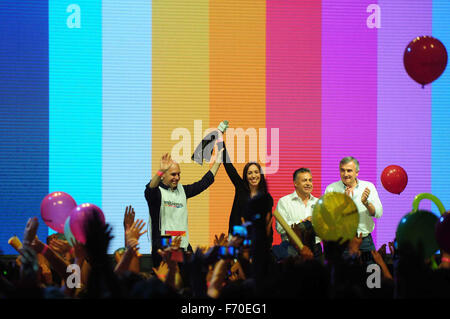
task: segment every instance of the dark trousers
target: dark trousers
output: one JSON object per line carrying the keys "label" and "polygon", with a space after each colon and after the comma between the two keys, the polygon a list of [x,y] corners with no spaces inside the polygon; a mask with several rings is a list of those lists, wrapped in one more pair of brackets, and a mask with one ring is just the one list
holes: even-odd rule
{"label": "dark trousers", "polygon": [[363,252],[370,252],[373,250],[375,250],[375,246],[371,234],[367,235],[369,236],[363,237],[361,246],[360,247],[360,251]]}

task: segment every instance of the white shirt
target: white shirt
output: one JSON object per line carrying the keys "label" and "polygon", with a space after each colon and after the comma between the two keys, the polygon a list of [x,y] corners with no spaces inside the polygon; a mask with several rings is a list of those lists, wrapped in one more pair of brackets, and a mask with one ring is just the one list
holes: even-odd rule
{"label": "white shirt", "polygon": [[167,231],[186,231],[185,236],[182,236],[180,247],[183,248],[187,248],[189,244],[188,221],[187,201],[184,189],[180,182],[174,190],[170,188],[166,189],[159,187],[161,194],[160,219],[160,231],[161,235],[165,235]]}
{"label": "white shirt", "polygon": [[[291,226],[294,224],[298,223],[310,216],[312,216],[313,209],[318,200],[319,199],[311,195],[306,205],[296,192],[296,191],[279,199],[276,209],[285,220],[288,225]],[[288,241],[288,236],[281,224],[277,220],[276,225],[276,229],[281,236],[282,241]],[[321,242],[320,238],[316,236],[316,243]]]}
{"label": "white shirt", "polygon": [[[362,236],[365,237],[369,235],[374,229],[375,225],[372,217],[379,218],[382,216],[383,210],[381,202],[379,198],[378,193],[374,185],[370,182],[357,179],[357,184],[353,191],[353,196],[351,196],[355,203],[357,207],[360,217],[356,235],[362,233]],[[375,210],[375,216],[370,216],[368,210],[361,201],[361,197],[363,193],[366,188],[369,188],[370,192],[368,199],[368,202],[374,206]],[[325,193],[332,192],[345,193],[346,186],[341,180],[327,186]]]}

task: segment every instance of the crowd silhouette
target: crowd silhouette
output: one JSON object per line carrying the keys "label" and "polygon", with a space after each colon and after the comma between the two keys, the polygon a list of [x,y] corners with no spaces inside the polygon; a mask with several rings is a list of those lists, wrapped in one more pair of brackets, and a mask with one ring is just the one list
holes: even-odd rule
{"label": "crowd silhouette", "polygon": [[[378,251],[372,251],[372,259],[382,272],[377,280],[375,272],[368,271],[367,263],[359,252],[361,239],[357,237],[344,243],[328,241],[322,242],[324,253],[322,259],[315,259],[306,245],[301,249],[293,244],[299,251],[299,255],[278,259],[272,251],[272,235],[267,233],[267,205],[268,195],[264,194],[253,197],[250,201],[244,226],[248,229],[246,237],[218,234],[212,247],[196,247],[193,252],[180,249],[180,238],[175,238],[170,245],[157,250],[163,261],[149,272],[141,271],[139,264],[139,239],[144,234],[145,222],[134,218],[134,211],[130,205],[125,211],[124,219],[125,247],[117,250],[113,259],[107,253],[112,236],[112,228],[94,215],[85,222],[86,244],[74,241],[70,245],[60,233],[48,237],[45,244],[35,236],[39,224],[36,217],[29,219],[25,227],[22,242],[16,237],[10,242],[18,251],[18,258],[10,263],[2,262],[0,276],[0,298],[77,299],[130,298],[135,299],[175,299],[179,300],[212,299],[216,300],[265,298],[274,299],[316,299],[376,298],[391,299],[420,298],[448,298],[450,285],[450,263],[446,252],[433,256],[433,260],[424,258],[420,249],[412,245],[404,245],[401,250],[396,249],[394,241],[381,246]],[[79,267],[79,278],[74,275],[77,271],[67,271]],[[296,227],[296,232],[302,237],[301,229]]]}

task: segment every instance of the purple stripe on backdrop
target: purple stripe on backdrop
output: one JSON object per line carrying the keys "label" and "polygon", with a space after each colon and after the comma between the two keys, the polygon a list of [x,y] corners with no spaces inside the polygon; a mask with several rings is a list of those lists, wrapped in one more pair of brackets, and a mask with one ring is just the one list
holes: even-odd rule
{"label": "purple stripe on backdrop", "polygon": [[[379,178],[377,185],[384,208],[384,214],[377,226],[377,235],[379,245],[394,239],[397,226],[401,217],[411,210],[413,198],[416,194],[431,191],[431,86],[427,86],[423,89],[406,74],[403,64],[403,54],[407,45],[414,37],[422,35],[431,35],[432,25],[432,1],[386,0],[378,0],[381,10],[381,27],[378,31],[378,124],[377,175],[381,177],[381,173],[386,166],[393,164],[402,166],[408,173],[408,184],[404,192],[399,195],[391,194],[384,189]],[[420,208],[431,209],[430,202],[422,201]]]}
{"label": "purple stripe on backdrop", "polygon": [[[359,178],[376,183],[377,177],[376,167],[377,150],[377,29],[368,27],[366,21],[368,16],[367,7],[376,1],[364,1],[358,4],[354,1],[344,0],[323,0],[322,5],[322,193],[330,183],[339,180],[339,160],[346,156],[354,156],[359,160],[361,168]],[[373,232],[374,240],[376,240],[375,232]]]}

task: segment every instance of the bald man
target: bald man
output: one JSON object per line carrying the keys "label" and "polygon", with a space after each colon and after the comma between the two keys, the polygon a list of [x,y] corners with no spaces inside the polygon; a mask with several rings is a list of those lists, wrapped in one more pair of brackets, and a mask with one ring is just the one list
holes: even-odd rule
{"label": "bald man", "polygon": [[160,168],[149,183],[146,185],[145,194],[149,209],[152,241],[152,253],[153,267],[158,267],[162,259],[157,252],[161,247],[161,236],[168,235],[177,234],[177,232],[183,232],[180,248],[192,250],[189,244],[188,222],[187,199],[196,196],[205,190],[214,182],[214,178],[221,164],[220,156],[215,157],[218,159],[207,173],[203,176],[201,180],[189,185],[183,185],[180,183],[180,176],[181,172],[179,164],[173,161],[169,154],[164,154],[161,159]]}

